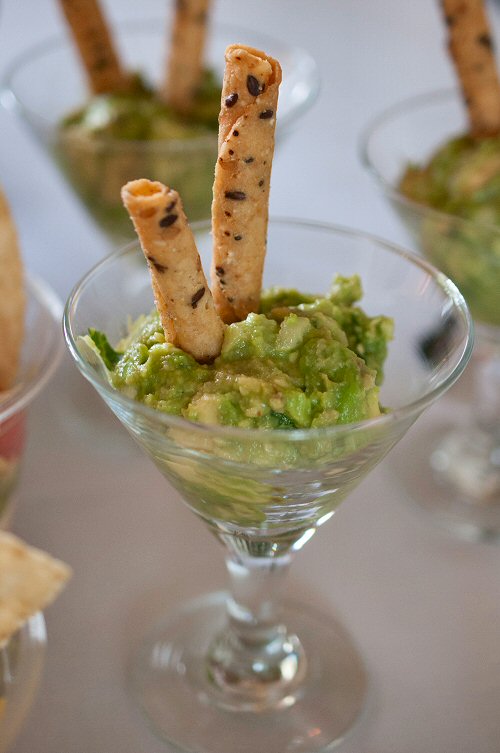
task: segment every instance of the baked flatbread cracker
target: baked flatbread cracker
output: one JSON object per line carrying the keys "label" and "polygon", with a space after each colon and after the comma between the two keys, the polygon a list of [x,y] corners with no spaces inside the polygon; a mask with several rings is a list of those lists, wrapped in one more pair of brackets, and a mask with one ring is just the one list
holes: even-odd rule
{"label": "baked flatbread cracker", "polygon": [[24,332],[25,307],[26,303],[25,296],[23,268],[15,226],[5,197],[0,189],[0,341],[0,391],[8,389],[13,385],[18,371]]}
{"label": "baked flatbread cracker", "polygon": [[482,137],[500,134],[500,85],[494,53],[494,44],[483,0],[441,0],[444,15],[448,30],[448,46],[457,72],[468,113],[470,132],[473,137]]}
{"label": "baked flatbread cracker", "polygon": [[59,0],[63,12],[71,30],[87,75],[91,90],[95,94],[125,90],[129,86],[130,78],[122,69],[107,23],[97,0]]}
{"label": "baked flatbread cracker", "polygon": [[241,45],[232,45],[227,48],[225,56],[226,63],[219,120],[219,142],[213,193],[212,215],[213,253],[211,274],[212,290],[216,307],[223,321],[227,323],[243,320],[251,311],[258,311],[266,246],[271,168],[273,159],[278,91],[281,80],[281,69],[278,62],[261,51]]}
{"label": "baked flatbread cracker", "polygon": [[167,341],[189,353],[199,362],[209,362],[219,355],[222,344],[224,326],[216,311],[210,290],[205,277],[193,235],[187,221],[178,193],[158,182],[141,179],[126,184],[122,189],[122,200],[133,222],[150,269],[153,291]]}
{"label": "baked flatbread cracker", "polygon": [[0,647],[33,615],[48,606],[57,596],[71,575],[71,570],[67,565],[44,552],[28,545],[12,534],[0,530]]}
{"label": "baked flatbread cracker", "polygon": [[209,16],[210,0],[178,0],[175,4],[175,15],[172,27],[171,37],[165,82],[162,88],[162,97],[177,111],[184,114],[188,114],[192,108],[197,90],[201,81],[203,70],[205,43],[207,32],[207,24]]}

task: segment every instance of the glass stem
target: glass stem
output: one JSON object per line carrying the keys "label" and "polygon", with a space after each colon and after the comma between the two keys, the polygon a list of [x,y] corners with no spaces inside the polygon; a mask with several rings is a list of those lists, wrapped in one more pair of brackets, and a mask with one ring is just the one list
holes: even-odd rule
{"label": "glass stem", "polygon": [[226,560],[231,586],[231,591],[227,601],[228,620],[225,629],[216,637],[209,651],[208,663],[210,676],[219,702],[228,708],[240,710],[259,710],[289,705],[294,701],[293,692],[305,674],[305,657],[299,639],[288,631],[281,619],[281,600],[291,559],[290,555],[273,558],[259,558],[231,553]]}
{"label": "glass stem", "polygon": [[470,411],[468,423],[460,424],[446,435],[433,455],[432,464],[440,479],[470,504],[479,505],[484,511],[488,508],[496,510],[500,504],[500,342],[480,337],[472,363],[473,372],[472,395],[470,402]]}

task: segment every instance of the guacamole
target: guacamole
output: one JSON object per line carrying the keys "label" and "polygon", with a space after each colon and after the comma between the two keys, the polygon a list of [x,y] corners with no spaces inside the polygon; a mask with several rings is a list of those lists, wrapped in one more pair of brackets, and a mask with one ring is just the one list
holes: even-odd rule
{"label": "guacamole", "polygon": [[[423,250],[433,262],[454,280],[465,296],[476,319],[487,324],[500,325],[499,291],[500,287],[500,138],[473,139],[466,134],[453,139],[438,149],[426,165],[408,165],[400,181],[399,189],[409,199],[437,210],[441,215],[423,215],[415,227]],[[405,212],[405,219],[411,219]]]}
{"label": "guacamole", "polygon": [[329,294],[323,297],[304,295],[292,290],[271,289],[263,293],[260,313],[250,313],[245,320],[226,327],[221,354],[211,365],[199,364],[188,354],[166,342],[157,312],[136,321],[127,339],[112,348],[102,334],[91,330],[89,337],[106,365],[111,383],[115,388],[153,408],[203,424],[262,429],[304,429],[356,422],[381,415],[378,396],[388,344],[392,336],[392,321],[384,316],[369,317],[357,304],[362,294],[359,277],[337,277]]}
{"label": "guacamole", "polygon": [[218,115],[220,110],[220,86],[212,72],[206,70],[190,118],[178,115],[166,104],[138,76],[130,92],[96,95],[80,109],[66,116],[60,124],[54,148],[56,156],[66,175],[88,208],[107,232],[118,237],[132,236],[133,228],[120,199],[120,188],[128,181],[143,175],[164,182],[178,190],[183,197],[185,209],[191,220],[209,218],[212,194],[213,172],[217,154]]}

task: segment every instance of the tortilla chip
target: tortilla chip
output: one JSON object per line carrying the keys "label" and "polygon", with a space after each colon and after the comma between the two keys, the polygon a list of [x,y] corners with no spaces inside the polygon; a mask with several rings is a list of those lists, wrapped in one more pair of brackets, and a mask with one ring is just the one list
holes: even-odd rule
{"label": "tortilla chip", "polygon": [[6,390],[12,386],[17,375],[24,332],[25,296],[22,262],[18,244],[16,231],[7,202],[0,190],[0,390]]}
{"label": "tortilla chip", "polygon": [[29,546],[10,533],[0,531],[0,647],[33,615],[46,607],[55,599],[70,576],[72,572],[67,565],[38,549]]}

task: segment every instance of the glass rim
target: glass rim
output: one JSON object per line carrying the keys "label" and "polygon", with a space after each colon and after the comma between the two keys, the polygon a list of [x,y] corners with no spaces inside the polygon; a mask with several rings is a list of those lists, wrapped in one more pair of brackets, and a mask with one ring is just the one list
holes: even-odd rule
{"label": "glass rim", "polygon": [[[62,337],[54,337],[42,359],[35,369],[29,369],[29,373],[26,379],[14,384],[11,388],[0,394],[0,424],[7,420],[8,418],[24,409],[37,395],[43,388],[54,373],[62,358],[64,341]],[[62,304],[58,296],[46,282],[37,276],[27,275],[25,281],[27,294],[32,296],[43,308],[45,312],[49,314],[55,331],[59,328],[63,310]]]}
{"label": "glass rim", "polygon": [[[425,259],[391,242],[369,233],[334,224],[311,220],[281,217],[269,219],[271,225],[285,225],[327,231],[334,234],[365,239],[382,246],[399,257],[407,259],[431,276],[461,315],[467,334],[465,345],[455,368],[443,381],[415,400],[380,416],[352,423],[335,425],[324,427],[286,430],[286,441],[328,438],[393,423],[420,412],[458,379],[469,359],[473,349],[473,322],[464,298],[454,283]],[[63,330],[68,348],[80,371],[98,390],[103,390],[121,405],[167,427],[187,430],[204,435],[216,436],[227,439],[249,440],[261,436],[270,441],[277,440],[283,441],[285,432],[281,429],[258,429],[196,423],[184,418],[163,412],[142,403],[113,388],[110,384],[97,375],[79,351],[76,340],[81,335],[74,332],[72,325],[73,313],[85,288],[105,266],[139,248],[139,241],[135,240],[119,248],[94,265],[74,286],[65,305],[63,317]],[[200,221],[191,225],[194,233],[209,230],[211,221]]]}
{"label": "glass rim", "polygon": [[[54,130],[54,125],[42,115],[29,107],[16,93],[13,81],[18,70],[34,60],[58,50],[66,48],[74,50],[75,58],[80,66],[77,52],[69,34],[59,33],[32,45],[16,56],[8,63],[0,81],[0,103],[7,111],[17,111],[28,119],[37,120],[45,129]],[[320,74],[315,60],[305,48],[295,45],[291,45],[286,41],[263,32],[231,24],[213,23],[209,34],[214,34],[218,31],[228,35],[251,34],[258,40],[271,45],[279,45],[300,58],[307,64],[310,81],[310,86],[306,94],[299,103],[294,105],[288,113],[281,114],[277,128],[277,137],[314,103],[319,92],[320,84]],[[114,28],[127,32],[137,33],[144,32],[157,32],[159,23],[165,26],[166,18],[152,17],[144,19],[123,19],[113,24]],[[217,131],[213,130],[190,139],[168,139],[168,143],[181,151],[187,149],[187,141],[191,144],[190,149],[212,146],[217,137]],[[149,144],[150,150],[156,145],[166,143],[161,138],[153,141],[119,139],[107,137],[93,137],[93,142],[105,145],[140,145]]]}
{"label": "glass rim", "polygon": [[415,214],[446,220],[451,219],[466,228],[481,228],[496,234],[500,233],[499,228],[492,224],[472,220],[422,204],[405,196],[389,181],[383,176],[373,161],[370,150],[370,144],[372,137],[376,135],[379,129],[399,116],[414,110],[418,110],[425,106],[439,105],[446,101],[461,101],[460,90],[456,87],[451,87],[429,91],[400,100],[387,107],[372,118],[363,129],[358,139],[358,152],[362,164],[375,179],[388,197],[411,209]]}

